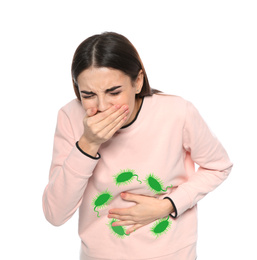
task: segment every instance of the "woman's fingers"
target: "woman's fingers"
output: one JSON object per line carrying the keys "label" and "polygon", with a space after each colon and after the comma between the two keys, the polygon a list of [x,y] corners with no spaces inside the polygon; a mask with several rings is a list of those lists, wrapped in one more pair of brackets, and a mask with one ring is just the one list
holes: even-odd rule
{"label": "woman's fingers", "polygon": [[[110,121],[112,121],[123,112],[128,109],[128,106],[126,105],[121,106],[119,105],[116,105],[112,106],[108,109],[102,112],[100,112],[96,114],[97,110],[96,108],[90,108],[86,111],[87,113],[87,117],[90,118],[90,122],[91,120],[93,124],[97,124],[100,123],[105,120],[109,118]],[[96,110],[95,114],[92,115],[92,113],[91,109]],[[93,115],[93,119],[92,117]]]}
{"label": "woman's fingers", "polygon": [[[121,116],[129,112],[128,107],[129,106],[125,105],[118,109],[114,106],[103,112],[101,112],[95,115],[91,116],[88,115],[88,117],[86,119],[88,127],[94,128],[95,132],[99,132],[105,128],[109,125],[115,122],[117,122],[117,119],[121,119]],[[93,113],[92,112],[90,108],[89,114]]]}
{"label": "woman's fingers", "polygon": [[126,230],[126,234],[128,235],[134,232],[145,225],[141,224],[136,224],[135,222],[131,221],[114,221],[116,222],[112,223],[112,226],[132,226],[130,227]]}
{"label": "woman's fingers", "polygon": [[104,137],[108,140],[109,139],[113,136],[115,132],[121,128],[125,121],[129,112],[128,110],[124,112],[115,119],[113,120],[115,121],[110,122],[109,125],[105,126],[98,134],[103,136]]}
{"label": "woman's fingers", "polygon": [[132,220],[132,218],[130,212],[130,208],[117,208],[113,209],[110,209],[109,211],[108,218],[115,218],[121,220]]}
{"label": "woman's fingers", "polygon": [[126,234],[128,235],[134,232],[140,228],[144,226],[145,225],[138,224],[136,224],[126,230]]}
{"label": "woman's fingers", "polygon": [[135,225],[135,222],[133,221],[114,221],[116,222],[112,223],[112,226],[124,226]]}
{"label": "woman's fingers", "polygon": [[127,215],[115,214],[110,213],[109,215],[108,213],[108,218],[112,218],[117,219],[123,221],[132,221],[134,225],[135,223],[131,216]]}
{"label": "woman's fingers", "polygon": [[87,116],[87,117],[91,117],[95,115],[97,113],[97,109],[95,108],[89,108],[89,110],[88,108],[86,112]]}
{"label": "woman's fingers", "polygon": [[107,141],[113,136],[115,132],[121,128],[123,124],[126,119],[129,112],[127,104],[121,107],[118,105],[116,105],[103,112],[96,114],[95,108],[91,108],[86,111],[88,115],[84,119],[84,135],[89,142],[100,144]]}
{"label": "woman's fingers", "polygon": [[[106,111],[98,114],[102,114],[101,116],[101,120],[100,121],[100,116],[98,119],[99,121],[96,123],[95,121],[95,125],[99,130],[100,131],[105,128],[111,124],[115,123],[115,122],[117,123],[117,119],[120,119],[121,119],[122,115],[128,113],[128,107],[126,104],[119,109],[113,112],[111,111],[107,111],[110,113],[106,113],[108,112]],[[96,117],[98,115],[97,113]],[[121,120],[118,120],[119,121]]]}
{"label": "woman's fingers", "polygon": [[[146,196],[139,194],[134,194],[126,192],[122,192],[120,195],[123,200],[127,201],[136,202],[134,203],[139,203],[143,202],[143,201]],[[149,196],[146,197],[149,198]]]}

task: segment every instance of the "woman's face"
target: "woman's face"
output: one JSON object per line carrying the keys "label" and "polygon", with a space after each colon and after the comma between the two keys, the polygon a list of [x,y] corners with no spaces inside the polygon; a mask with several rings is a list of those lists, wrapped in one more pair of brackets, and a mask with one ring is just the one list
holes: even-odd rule
{"label": "woman's face", "polygon": [[140,93],[141,89],[143,85],[143,75],[142,71],[140,71],[136,80],[132,85],[131,78],[119,70],[103,67],[99,68],[91,67],[79,74],[77,81],[78,83],[82,106],[86,110],[90,108],[97,108],[97,113],[102,112],[114,105],[129,105],[129,113],[127,119],[124,123],[124,125],[130,123],[134,118],[137,112],[139,107],[138,100],[134,99],[136,94]]}

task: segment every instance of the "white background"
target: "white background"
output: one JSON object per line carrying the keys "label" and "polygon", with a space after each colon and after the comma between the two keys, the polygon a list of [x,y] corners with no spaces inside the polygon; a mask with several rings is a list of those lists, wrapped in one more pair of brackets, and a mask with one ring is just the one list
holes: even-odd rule
{"label": "white background", "polygon": [[256,161],[257,129],[256,124],[257,104],[256,100],[257,72],[257,14],[256,1],[219,0],[213,1],[146,1],[142,0],[118,1],[49,1],[12,1],[1,1],[0,8],[1,43],[0,51],[1,158],[0,201],[1,210],[0,233],[1,240],[0,259],[14,259],[61,260],[78,259],[80,242],[77,232],[78,213],[61,227],[54,227],[45,220],[42,209],[42,194],[47,183],[51,158],[53,139],[58,109],[75,97],[71,84],[70,67],[73,53],[80,42],[91,35],[105,31],[115,31],[128,37],[138,50],[144,63],[152,87],[171,94],[179,95],[193,102],[226,149],[234,163],[234,167],[230,176],[222,185],[199,202],[199,227],[198,260],[257,259],[256,244],[256,173]]}

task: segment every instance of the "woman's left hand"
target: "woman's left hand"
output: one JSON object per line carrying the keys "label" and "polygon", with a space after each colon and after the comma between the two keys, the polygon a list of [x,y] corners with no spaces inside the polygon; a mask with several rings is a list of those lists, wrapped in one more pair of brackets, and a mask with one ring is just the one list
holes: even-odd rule
{"label": "woman's left hand", "polygon": [[174,211],[173,207],[169,200],[166,199],[160,200],[156,198],[148,196],[128,193],[121,193],[121,198],[126,201],[136,202],[136,205],[128,208],[117,209],[113,209],[109,210],[108,218],[113,218],[118,220],[111,225],[116,226],[126,226],[131,225],[133,226],[127,229],[126,234],[129,234],[146,225],[158,219],[166,217]]}

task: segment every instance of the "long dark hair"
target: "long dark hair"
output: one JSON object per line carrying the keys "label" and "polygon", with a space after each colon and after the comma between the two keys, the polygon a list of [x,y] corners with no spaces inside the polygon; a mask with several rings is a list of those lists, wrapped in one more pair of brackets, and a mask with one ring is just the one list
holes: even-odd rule
{"label": "long dark hair", "polygon": [[136,98],[141,98],[145,96],[151,96],[152,94],[161,92],[150,87],[146,72],[140,57],[137,51],[130,41],[125,37],[117,33],[111,32],[105,32],[101,34],[94,35],[88,38],[81,43],[76,50],[73,58],[71,70],[72,76],[73,85],[75,93],[78,99],[81,101],[78,86],[77,79],[80,73],[91,66],[96,67],[106,67],[116,69],[121,71],[130,77],[132,82],[135,81],[141,69],[143,71],[144,81],[142,89],[140,93],[136,95]]}

